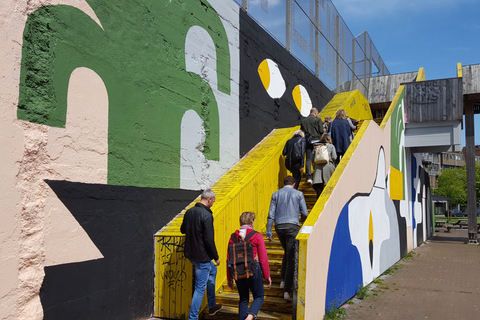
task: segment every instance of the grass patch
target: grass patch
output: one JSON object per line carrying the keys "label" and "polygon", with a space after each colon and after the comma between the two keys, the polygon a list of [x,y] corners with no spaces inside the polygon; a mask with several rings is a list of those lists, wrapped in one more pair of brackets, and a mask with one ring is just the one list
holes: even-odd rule
{"label": "grass patch", "polygon": [[361,300],[362,300],[368,297],[369,295],[369,291],[368,287],[364,287],[363,285],[359,285],[358,291],[356,295],[357,298]]}
{"label": "grass patch", "polygon": [[408,253],[401,259],[404,260],[412,260],[417,253],[416,253],[413,251],[412,251]]}
{"label": "grass patch", "polygon": [[341,320],[345,319],[346,315],[347,315],[346,310],[340,307],[338,308],[337,309],[336,304],[337,303],[333,302],[329,304],[329,307],[325,314],[323,318],[325,320]]}
{"label": "grass patch", "polygon": [[327,311],[327,313],[325,314],[323,319],[326,320],[344,320],[347,314],[345,309],[341,308],[335,308]]}
{"label": "grass patch", "polygon": [[399,264],[395,264],[397,265],[394,265],[386,270],[383,274],[384,275],[391,275],[395,273],[397,271],[403,268],[403,265]]}

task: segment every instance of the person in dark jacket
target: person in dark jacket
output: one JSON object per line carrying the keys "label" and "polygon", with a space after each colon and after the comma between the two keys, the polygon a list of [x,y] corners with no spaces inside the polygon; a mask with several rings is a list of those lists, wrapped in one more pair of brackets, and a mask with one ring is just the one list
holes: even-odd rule
{"label": "person in dark jacket", "polygon": [[324,132],[324,128],[322,120],[318,116],[318,111],[315,107],[310,110],[310,115],[302,120],[301,125],[301,130],[305,133],[306,145],[306,175],[308,183],[313,184],[312,175],[312,162],[313,144],[320,140]]}
{"label": "person in dark jacket", "polygon": [[[215,293],[215,280],[218,266],[220,262],[214,239],[213,217],[211,209],[210,209],[215,201],[215,194],[211,189],[207,189],[201,195],[201,201],[195,204],[195,206],[186,211],[183,220],[180,230],[185,236],[185,246],[184,251],[185,257],[189,259],[194,267],[195,277],[195,287],[193,295],[188,319],[198,319],[198,315],[205,291],[207,289],[207,298],[209,309],[209,314],[214,315],[222,308],[222,304],[216,304]],[[213,264],[212,260],[216,261]]]}
{"label": "person in dark jacket", "polygon": [[333,144],[335,147],[337,155],[337,159],[336,164],[337,164],[343,156],[347,150],[350,144],[353,139],[353,132],[356,128],[348,119],[347,112],[343,109],[339,109],[336,113],[336,118],[331,122],[329,130],[330,130],[330,135],[332,139]]}
{"label": "person in dark jacket", "polygon": [[301,180],[301,172],[303,168],[304,161],[306,149],[306,144],[304,132],[301,130],[296,130],[293,134],[292,138],[287,141],[282,154],[286,156],[285,161],[285,165],[287,169],[291,172],[296,181],[295,188],[297,190]]}

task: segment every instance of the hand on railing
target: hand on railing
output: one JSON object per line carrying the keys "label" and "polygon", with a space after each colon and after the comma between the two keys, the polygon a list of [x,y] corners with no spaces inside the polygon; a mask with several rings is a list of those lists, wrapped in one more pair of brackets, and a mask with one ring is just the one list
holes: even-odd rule
{"label": "hand on railing", "polygon": [[267,239],[271,242],[272,242],[274,238],[273,237],[272,233],[267,232]]}

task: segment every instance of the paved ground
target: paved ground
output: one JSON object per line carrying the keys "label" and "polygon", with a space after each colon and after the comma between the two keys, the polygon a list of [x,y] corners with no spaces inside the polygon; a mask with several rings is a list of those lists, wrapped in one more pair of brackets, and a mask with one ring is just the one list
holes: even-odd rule
{"label": "paved ground", "polygon": [[468,244],[468,234],[466,230],[453,230],[449,233],[442,231],[438,232],[424,244],[414,250],[411,258],[406,257],[392,268],[394,274],[381,276],[379,283],[369,286],[369,296],[362,300],[352,299],[353,304],[348,304],[344,307],[347,313],[346,320],[379,319],[397,320],[436,319],[450,319],[461,320],[480,319],[480,246]]}

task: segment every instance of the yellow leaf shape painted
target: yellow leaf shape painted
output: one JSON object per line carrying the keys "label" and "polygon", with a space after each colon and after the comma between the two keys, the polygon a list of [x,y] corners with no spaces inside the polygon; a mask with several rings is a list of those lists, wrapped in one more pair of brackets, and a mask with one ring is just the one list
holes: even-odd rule
{"label": "yellow leaf shape painted", "polygon": [[270,84],[270,68],[269,68],[267,60],[265,58],[260,64],[258,68],[258,73],[266,91],[268,92],[268,91]]}
{"label": "yellow leaf shape painted", "polygon": [[301,111],[302,101],[301,93],[300,88],[298,85],[293,89],[292,93],[293,99],[298,110]]}

